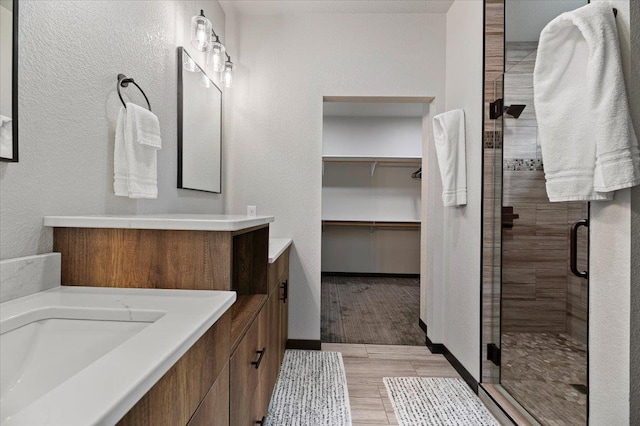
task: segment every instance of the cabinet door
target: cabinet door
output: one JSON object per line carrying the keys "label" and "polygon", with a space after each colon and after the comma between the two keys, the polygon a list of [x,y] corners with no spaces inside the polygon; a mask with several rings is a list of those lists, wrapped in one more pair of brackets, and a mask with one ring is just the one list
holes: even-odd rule
{"label": "cabinet door", "polygon": [[255,424],[262,416],[257,417],[255,399],[259,391],[258,386],[261,372],[265,369],[268,355],[266,346],[263,341],[261,329],[265,326],[267,311],[264,306],[243,338],[231,358],[230,395],[230,415],[231,425],[245,426]]}
{"label": "cabinet door", "polygon": [[288,311],[289,275],[287,269],[282,279],[282,287],[280,291],[279,304],[279,334],[278,332],[279,340],[278,350],[279,358],[279,364],[281,364],[283,360],[288,338]]}
{"label": "cabinet door", "polygon": [[270,356],[266,368],[261,376],[261,380],[260,385],[262,394],[262,398],[265,404],[265,412],[268,408],[269,401],[276,381],[280,363],[279,346],[280,342],[279,335],[280,328],[279,319],[279,292],[276,290],[270,294],[267,304],[268,313],[267,346]]}

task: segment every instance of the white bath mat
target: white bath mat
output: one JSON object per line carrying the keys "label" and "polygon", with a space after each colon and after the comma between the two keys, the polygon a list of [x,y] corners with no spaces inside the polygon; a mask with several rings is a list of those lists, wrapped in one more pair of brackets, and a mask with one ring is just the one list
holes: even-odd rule
{"label": "white bath mat", "polygon": [[400,426],[438,426],[442,425],[451,426],[455,425],[466,426],[499,426],[499,424],[482,403],[478,397],[473,393],[462,379],[409,377],[407,378],[383,378],[384,382]]}
{"label": "white bath mat", "polygon": [[351,426],[351,416],[345,371],[341,353],[334,352],[287,350],[285,354],[277,382],[270,402],[266,424],[270,426]]}

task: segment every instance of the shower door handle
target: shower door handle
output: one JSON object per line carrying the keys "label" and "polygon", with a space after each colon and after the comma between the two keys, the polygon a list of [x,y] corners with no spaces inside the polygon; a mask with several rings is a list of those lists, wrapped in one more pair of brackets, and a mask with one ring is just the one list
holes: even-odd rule
{"label": "shower door handle", "polygon": [[578,244],[577,240],[578,238],[578,231],[581,226],[588,228],[590,222],[586,219],[584,219],[573,223],[571,230],[570,255],[570,267],[573,274],[578,277],[588,279],[588,271],[579,271],[577,268]]}

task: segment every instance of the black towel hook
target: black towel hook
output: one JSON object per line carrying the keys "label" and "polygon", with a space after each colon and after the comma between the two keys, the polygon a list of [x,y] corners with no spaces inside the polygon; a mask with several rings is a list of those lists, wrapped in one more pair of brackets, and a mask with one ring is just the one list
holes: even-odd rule
{"label": "black towel hook", "polygon": [[117,88],[117,92],[120,99],[124,107],[126,108],[126,104],[121,94],[120,87],[128,87],[129,83],[133,84],[137,87],[144,97],[148,106],[149,111],[151,111],[150,103],[146,95],[139,85],[135,82],[133,78],[126,77],[124,74],[118,74],[117,79],[118,79]]}

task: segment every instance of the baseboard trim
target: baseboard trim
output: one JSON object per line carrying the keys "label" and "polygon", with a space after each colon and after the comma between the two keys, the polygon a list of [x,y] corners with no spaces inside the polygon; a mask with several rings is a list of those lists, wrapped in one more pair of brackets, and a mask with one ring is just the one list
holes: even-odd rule
{"label": "baseboard trim", "polygon": [[427,335],[425,344],[432,354],[443,354],[445,349],[446,349],[444,345],[442,344],[437,343],[433,343]]}
{"label": "baseboard trim", "polygon": [[287,339],[286,349],[312,350],[321,350],[321,340],[309,340]]}
{"label": "baseboard trim", "polygon": [[323,272],[320,274],[324,277],[325,276],[332,276],[355,277],[386,277],[393,278],[391,277],[402,278],[420,278],[420,274],[391,273],[370,273],[346,272]]}
{"label": "baseboard trim", "polygon": [[464,366],[460,362],[451,352],[444,344],[437,343],[433,343],[427,335],[426,340],[426,345],[432,354],[442,354],[452,366],[471,388],[474,392],[474,393],[478,394],[478,382]]}
{"label": "baseboard trim", "polygon": [[425,334],[427,334],[427,326],[425,322],[420,318],[419,319],[419,324],[420,328],[424,331]]}

